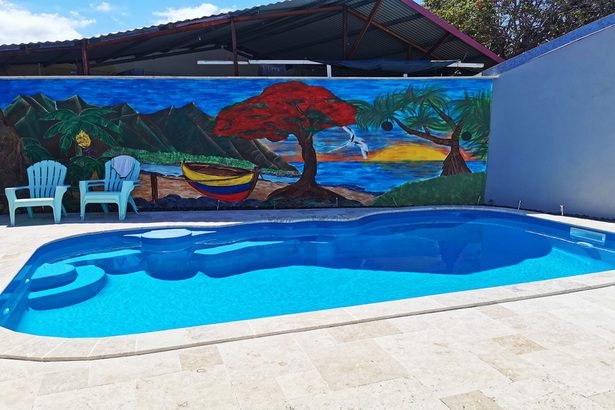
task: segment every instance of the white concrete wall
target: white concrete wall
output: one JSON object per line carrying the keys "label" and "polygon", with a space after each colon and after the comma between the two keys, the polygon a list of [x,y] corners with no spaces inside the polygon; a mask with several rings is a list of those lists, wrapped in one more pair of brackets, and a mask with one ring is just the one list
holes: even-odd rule
{"label": "white concrete wall", "polygon": [[491,131],[487,173],[486,202],[493,201],[494,205],[517,207],[518,201],[522,200],[522,208],[558,213],[562,204],[566,214],[586,215],[594,217],[615,218],[615,54],[612,49],[615,39],[615,27],[610,27],[564,46],[503,73],[494,81]]}

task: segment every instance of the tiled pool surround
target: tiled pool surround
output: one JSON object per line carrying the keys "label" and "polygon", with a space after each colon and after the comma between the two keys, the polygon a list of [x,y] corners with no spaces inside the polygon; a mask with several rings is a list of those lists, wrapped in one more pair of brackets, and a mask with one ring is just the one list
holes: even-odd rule
{"label": "tiled pool surround", "polygon": [[[60,338],[29,335],[0,328],[0,358],[40,361],[92,360],[145,354],[282,334],[299,332],[408,316],[475,307],[587,290],[615,285],[615,270],[551,280],[437,295],[365,305],[288,315],[130,335],[99,338]],[[64,218],[60,224],[53,224],[49,214],[36,214],[32,220],[25,215],[17,216],[17,227],[7,227],[8,216],[0,215],[0,288],[4,289],[38,247],[48,242],[70,236],[109,230],[190,226],[203,227],[252,222],[292,222],[302,220],[350,220],[376,213],[433,209],[428,207],[391,209],[319,209],[303,210],[176,212],[129,214],[126,220],[121,222],[113,215],[91,214],[83,223],[76,214]],[[615,232],[615,224],[581,219],[502,209],[501,212],[517,212],[535,217],[556,220],[591,229]],[[499,210],[488,206],[489,211]],[[464,207],[445,207],[459,209]]]}

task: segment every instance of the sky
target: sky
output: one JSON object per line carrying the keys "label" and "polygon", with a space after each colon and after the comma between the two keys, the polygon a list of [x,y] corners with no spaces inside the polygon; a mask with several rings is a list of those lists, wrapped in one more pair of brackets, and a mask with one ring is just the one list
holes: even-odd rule
{"label": "sky", "polygon": [[206,16],[253,7],[260,4],[269,4],[276,0],[214,0],[210,2],[183,0],[61,0],[34,0],[14,1],[0,0],[0,44],[15,44],[47,41],[70,40],[128,30],[182,20]]}

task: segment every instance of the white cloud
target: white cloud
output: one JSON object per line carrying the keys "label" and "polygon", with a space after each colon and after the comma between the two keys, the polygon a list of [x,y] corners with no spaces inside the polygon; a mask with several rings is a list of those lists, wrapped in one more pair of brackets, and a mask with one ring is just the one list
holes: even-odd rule
{"label": "white cloud", "polygon": [[219,8],[218,6],[208,3],[202,3],[201,5],[190,9],[189,7],[176,9],[172,8],[168,8],[164,11],[156,11],[152,13],[156,16],[162,17],[153,24],[163,24],[169,22],[179,21],[224,13],[234,10],[236,8]]}
{"label": "white cloud", "polygon": [[24,43],[33,42],[67,40],[77,39],[83,37],[76,29],[85,27],[95,22],[95,20],[87,20],[75,13],[71,12],[72,17],[66,17],[58,14],[34,13],[18,5],[6,1],[0,0],[0,33],[0,44]]}
{"label": "white cloud", "polygon": [[110,4],[106,2],[103,2],[95,8],[95,10],[100,11],[102,11],[106,12],[111,10],[111,8]]}

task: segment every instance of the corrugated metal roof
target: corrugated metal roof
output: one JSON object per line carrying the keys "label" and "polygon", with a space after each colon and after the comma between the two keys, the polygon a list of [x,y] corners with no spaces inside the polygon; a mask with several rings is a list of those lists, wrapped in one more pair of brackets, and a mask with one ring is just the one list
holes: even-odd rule
{"label": "corrugated metal roof", "polygon": [[[231,31],[231,19],[236,23],[238,53],[258,59],[290,59],[305,58],[314,60],[331,59],[366,59],[379,58],[408,59],[409,49],[413,59],[434,59],[461,60],[465,62],[483,62],[487,68],[503,60],[436,17],[411,0],[289,0],[227,13],[103,35],[90,38],[67,41],[4,45],[0,45],[0,65],[75,63],[81,61],[84,44],[91,66],[101,66],[113,61],[138,61],[163,54],[168,56],[221,48],[228,49],[232,48]],[[343,10],[347,10],[347,53],[352,54],[343,56]],[[381,1],[371,25],[356,45],[370,12]],[[433,50],[431,56],[426,52]]]}

